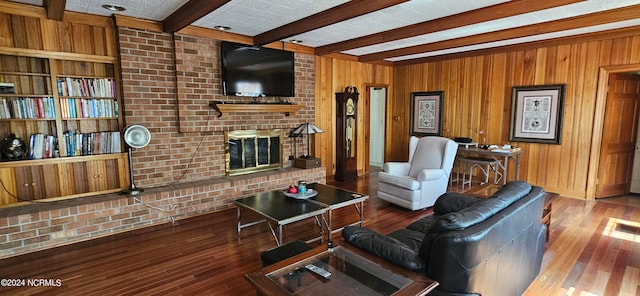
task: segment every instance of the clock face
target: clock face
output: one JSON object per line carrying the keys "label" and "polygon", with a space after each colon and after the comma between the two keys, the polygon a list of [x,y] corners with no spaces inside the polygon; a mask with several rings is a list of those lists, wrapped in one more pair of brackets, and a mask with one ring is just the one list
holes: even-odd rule
{"label": "clock face", "polygon": [[355,106],[353,101],[350,97],[347,101],[346,106],[346,115],[355,115]]}

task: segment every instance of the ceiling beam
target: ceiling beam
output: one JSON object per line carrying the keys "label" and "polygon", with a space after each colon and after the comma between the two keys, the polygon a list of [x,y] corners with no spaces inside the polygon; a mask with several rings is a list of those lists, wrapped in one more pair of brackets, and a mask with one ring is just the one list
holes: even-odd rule
{"label": "ceiling beam", "polygon": [[315,52],[318,56],[376,44],[432,33],[443,30],[451,29],[517,15],[550,8],[581,2],[586,0],[552,0],[548,1],[530,0],[518,0],[494,5],[441,18],[385,31],[344,41],[317,47]]}
{"label": "ceiling beam", "polygon": [[231,0],[191,0],[183,5],[162,21],[163,31],[169,33],[174,33],[187,26],[225,4]]}
{"label": "ceiling beam", "polygon": [[513,28],[469,36],[397,49],[373,53],[360,56],[359,61],[363,62],[367,62],[395,57],[411,55],[440,50],[511,39],[575,29],[591,26],[633,19],[637,18],[640,5],[635,5],[626,7],[558,20],[529,25]]}
{"label": "ceiling beam", "polygon": [[255,36],[254,39],[254,44],[259,46],[316,29],[370,13],[408,1],[409,0],[352,0],[345,3],[291,23],[282,26]]}
{"label": "ceiling beam", "polygon": [[62,21],[64,16],[65,8],[66,4],[66,0],[44,0],[43,5],[47,12],[47,18],[53,20]]}

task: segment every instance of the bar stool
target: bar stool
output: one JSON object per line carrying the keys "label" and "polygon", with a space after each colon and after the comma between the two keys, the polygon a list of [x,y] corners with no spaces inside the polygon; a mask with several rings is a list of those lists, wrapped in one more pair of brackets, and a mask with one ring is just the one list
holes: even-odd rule
{"label": "bar stool", "polygon": [[[459,160],[460,165],[463,172],[462,179],[462,190],[467,185],[471,187],[472,183],[473,173],[474,168],[479,168],[483,175],[485,181],[480,184],[486,184],[489,180],[489,175],[493,170],[494,176],[494,183],[497,184],[499,180],[503,177],[501,172],[498,170],[499,160],[491,158],[475,157],[464,157]],[[468,173],[468,179],[466,178]]]}

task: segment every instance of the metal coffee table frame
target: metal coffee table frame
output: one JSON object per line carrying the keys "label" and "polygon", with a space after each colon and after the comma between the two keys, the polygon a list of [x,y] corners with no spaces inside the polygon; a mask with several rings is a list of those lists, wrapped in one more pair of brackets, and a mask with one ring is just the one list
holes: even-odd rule
{"label": "metal coffee table frame", "polygon": [[367,195],[358,193],[335,187],[322,184],[313,183],[308,185],[308,187],[318,191],[318,195],[309,199],[310,201],[315,202],[328,207],[327,214],[327,219],[325,220],[328,236],[327,240],[331,240],[332,233],[341,230],[343,226],[333,230],[332,217],[333,210],[353,205],[359,216],[359,221],[358,221],[349,225],[358,225],[362,226],[364,222],[364,201],[370,197]]}
{"label": "metal coffee table frame", "polygon": [[[253,196],[237,199],[234,202],[237,208],[237,234],[239,240],[242,228],[253,226],[265,222],[269,225],[270,230],[278,246],[283,244],[282,234],[283,226],[292,223],[313,217],[316,223],[321,229],[319,237],[308,241],[309,242],[320,240],[324,244],[324,227],[327,227],[327,236],[330,240],[332,233],[340,229],[332,230],[332,210],[352,205],[354,206],[359,216],[359,221],[351,224],[352,225],[358,224],[363,226],[363,216],[364,202],[369,196],[322,184],[312,183],[307,186],[318,191],[318,195],[306,200],[299,200],[285,196],[283,190],[277,190],[258,194]],[[242,213],[241,209],[246,209],[256,213],[266,218],[246,223],[241,223]],[[277,234],[273,227],[272,223],[277,224]],[[326,212],[328,218],[323,217]]]}

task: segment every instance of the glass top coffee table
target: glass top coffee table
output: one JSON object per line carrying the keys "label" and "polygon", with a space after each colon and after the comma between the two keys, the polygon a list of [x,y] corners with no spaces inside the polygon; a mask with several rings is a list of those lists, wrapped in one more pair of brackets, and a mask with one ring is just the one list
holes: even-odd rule
{"label": "glass top coffee table", "polygon": [[[252,226],[260,223],[267,222],[278,246],[283,243],[282,233],[282,229],[284,225],[310,218],[314,218],[321,229],[319,239],[324,243],[324,226],[326,226],[329,240],[332,232],[338,230],[332,230],[332,211],[335,209],[353,205],[358,212],[360,220],[356,223],[363,224],[363,212],[364,202],[369,196],[354,192],[322,184],[313,183],[308,185],[308,188],[317,191],[317,195],[307,199],[302,200],[288,197],[284,194],[284,189],[261,193],[254,196],[247,197],[234,200],[237,210],[237,233],[239,238],[242,228]],[[252,211],[264,217],[264,219],[245,223],[241,222],[242,214],[241,209]],[[271,225],[272,223],[277,224],[277,234]],[[325,213],[327,213],[327,219],[323,218]]]}
{"label": "glass top coffee table", "polygon": [[[252,284],[260,295],[347,295],[351,296],[366,295],[426,295],[438,285],[436,281],[391,264],[380,258],[373,256],[345,243],[335,248],[330,252],[322,246],[286,260],[264,268],[258,272],[246,275],[247,280]],[[324,277],[315,273],[308,268],[309,263],[329,273]]]}

